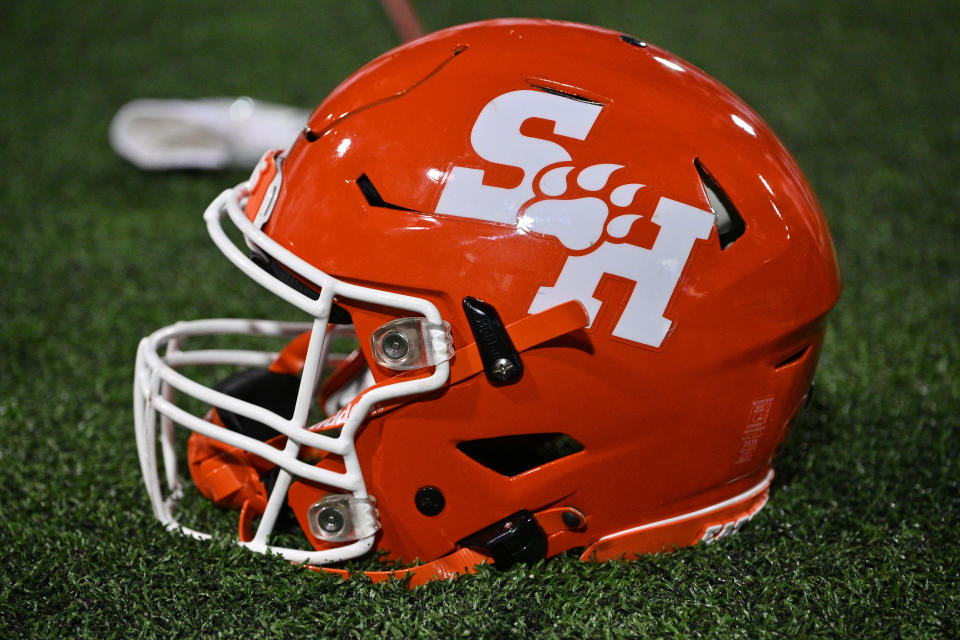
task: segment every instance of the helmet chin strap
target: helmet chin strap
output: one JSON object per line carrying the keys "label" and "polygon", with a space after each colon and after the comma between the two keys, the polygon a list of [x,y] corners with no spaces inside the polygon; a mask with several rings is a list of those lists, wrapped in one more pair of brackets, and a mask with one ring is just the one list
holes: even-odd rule
{"label": "helmet chin strap", "polygon": [[304,566],[311,570],[338,575],[345,579],[358,574],[364,575],[374,582],[382,582],[392,579],[409,580],[408,586],[412,588],[435,580],[444,580],[475,573],[478,567],[484,564],[507,568],[517,561],[532,561],[558,553],[550,548],[557,537],[573,531],[582,531],[586,524],[585,516],[572,506],[548,508],[535,513],[523,510],[468,537],[461,541],[462,546],[451,553],[434,560],[414,567],[392,570],[350,572],[346,570],[310,565]]}
{"label": "helmet chin strap", "polygon": [[493,558],[471,548],[460,548],[452,553],[427,563],[413,567],[394,570],[366,571],[351,572],[347,570],[313,565],[304,565],[306,569],[340,576],[344,579],[349,579],[352,575],[363,574],[375,583],[383,582],[393,579],[403,580],[409,578],[408,586],[412,588],[436,580],[446,580],[464,575],[476,573],[478,567],[484,564],[493,564]]}

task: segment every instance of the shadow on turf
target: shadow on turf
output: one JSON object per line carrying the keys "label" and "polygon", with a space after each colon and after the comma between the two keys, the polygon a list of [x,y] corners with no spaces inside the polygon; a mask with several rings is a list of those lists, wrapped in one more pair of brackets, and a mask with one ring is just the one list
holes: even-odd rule
{"label": "shadow on turf", "polygon": [[794,419],[787,437],[777,453],[774,465],[775,470],[774,487],[791,484],[802,474],[808,473],[813,465],[813,460],[817,452],[828,448],[838,440],[840,426],[837,421],[830,418],[835,414],[828,398],[824,398],[821,394],[813,397],[809,406]]}

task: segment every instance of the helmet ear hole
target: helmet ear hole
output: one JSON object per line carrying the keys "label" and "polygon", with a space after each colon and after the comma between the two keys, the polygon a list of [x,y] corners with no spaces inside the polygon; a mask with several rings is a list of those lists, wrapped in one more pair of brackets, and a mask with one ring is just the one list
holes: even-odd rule
{"label": "helmet ear hole", "polygon": [[504,476],[512,477],[584,450],[583,445],[569,435],[558,433],[541,433],[489,438],[466,441],[457,444],[457,449],[478,463]]}
{"label": "helmet ear hole", "polygon": [[[262,407],[289,419],[293,414],[299,388],[300,381],[298,377],[262,369],[249,369],[232,375],[220,381],[214,388],[215,390]],[[263,441],[276,436],[277,432],[260,422],[218,407],[217,411],[225,427],[238,433]]]}

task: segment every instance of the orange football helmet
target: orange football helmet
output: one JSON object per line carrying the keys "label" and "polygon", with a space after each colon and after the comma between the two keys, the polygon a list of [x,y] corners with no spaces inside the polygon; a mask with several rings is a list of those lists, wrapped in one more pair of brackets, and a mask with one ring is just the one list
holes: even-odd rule
{"label": "orange football helmet", "polygon": [[[197,489],[217,504],[240,509],[240,544],[313,566],[327,565],[377,550],[392,558],[425,563],[413,571],[413,582],[464,572],[483,560],[503,566],[579,548],[582,559],[620,558],[711,541],[735,531],[766,502],[775,451],[808,395],[825,332],[825,317],[841,293],[839,273],[827,223],[800,169],[766,124],[740,99],[702,71],[661,49],[615,31],[547,20],[496,20],[447,29],[388,52],[352,75],[317,108],[290,149],[266,153],[250,180],[221,194],[204,214],[213,241],[241,271],[309,317],[307,324],[254,320],[204,320],[174,324],[144,339],[138,351],[135,387],[136,427],[141,465],[156,516],[169,527],[205,537],[179,523],[173,511],[182,489],[176,462],[175,424],[189,429],[188,464]],[[195,335],[288,336],[280,351],[184,348]],[[308,542],[303,549],[281,546],[271,537],[281,509],[290,506]],[[240,370],[211,388],[177,370],[202,365],[234,365]],[[213,408],[205,416],[180,407],[178,393]],[[160,482],[156,442],[161,442],[167,489]],[[226,234],[224,223],[240,231],[242,249]]]}

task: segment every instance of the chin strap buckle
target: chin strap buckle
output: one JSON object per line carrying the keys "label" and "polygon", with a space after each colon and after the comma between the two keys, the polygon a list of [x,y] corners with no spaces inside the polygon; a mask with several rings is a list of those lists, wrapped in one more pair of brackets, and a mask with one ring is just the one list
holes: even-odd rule
{"label": "chin strap buckle", "polygon": [[527,510],[521,510],[461,540],[459,544],[463,547],[478,549],[493,558],[498,568],[505,569],[517,562],[531,563],[546,557],[547,551],[547,536],[536,520],[533,513]]}

